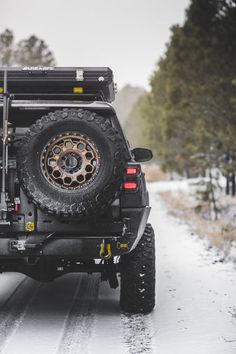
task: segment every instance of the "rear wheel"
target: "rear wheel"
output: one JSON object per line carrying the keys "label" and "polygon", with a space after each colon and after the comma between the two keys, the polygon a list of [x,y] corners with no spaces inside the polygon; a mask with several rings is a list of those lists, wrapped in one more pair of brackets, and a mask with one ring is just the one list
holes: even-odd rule
{"label": "rear wheel", "polygon": [[131,253],[121,256],[120,260],[121,270],[121,284],[120,305],[123,311],[130,313],[148,313],[152,311],[155,305],[155,243],[153,227],[147,223],[144,233],[137,246]]}

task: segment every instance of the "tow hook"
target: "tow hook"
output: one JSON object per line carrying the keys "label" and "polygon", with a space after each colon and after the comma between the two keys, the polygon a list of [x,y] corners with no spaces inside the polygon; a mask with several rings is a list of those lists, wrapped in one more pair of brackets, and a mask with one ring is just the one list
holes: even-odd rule
{"label": "tow hook", "polygon": [[104,239],[103,241],[104,242],[100,244],[100,250],[99,254],[100,256],[103,260],[107,260],[111,258],[112,256],[111,248],[111,244],[110,243],[106,243]]}

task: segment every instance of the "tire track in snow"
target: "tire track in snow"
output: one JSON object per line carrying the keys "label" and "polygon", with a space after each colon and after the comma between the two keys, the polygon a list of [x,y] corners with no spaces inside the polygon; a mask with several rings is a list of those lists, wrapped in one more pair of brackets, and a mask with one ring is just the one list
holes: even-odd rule
{"label": "tire track in snow", "polygon": [[27,277],[25,277],[18,285],[13,292],[1,307],[0,310],[0,353],[2,353],[4,348],[9,341],[12,335],[17,329],[19,327],[23,320],[28,307],[38,290],[41,284]]}
{"label": "tire track in snow", "polygon": [[91,334],[92,329],[94,320],[94,311],[97,301],[98,297],[99,281],[100,278],[98,274],[94,276],[81,275],[81,279],[78,285],[74,295],[74,300],[71,307],[70,311],[67,317],[63,333],[61,342],[58,349],[57,354],[62,354],[66,353],[71,354],[83,353],[84,354],[89,353],[87,348]]}
{"label": "tire track in snow", "polygon": [[134,315],[130,315],[122,314],[121,319],[123,335],[123,340],[127,348],[127,353],[132,354],[155,354],[156,352],[154,345],[153,338],[154,338],[154,334],[151,315],[146,315],[140,314]]}
{"label": "tire track in snow", "polygon": [[1,306],[0,309],[0,317],[2,313],[2,310],[4,310],[4,307],[7,306],[10,301],[15,295],[21,286],[26,282],[27,278],[28,277],[24,277],[17,285],[13,291],[10,295]]}

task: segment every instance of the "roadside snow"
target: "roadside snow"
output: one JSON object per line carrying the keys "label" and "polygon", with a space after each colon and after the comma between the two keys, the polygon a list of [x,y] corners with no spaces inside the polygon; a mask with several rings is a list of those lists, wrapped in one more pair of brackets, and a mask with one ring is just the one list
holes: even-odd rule
{"label": "roadside snow", "polygon": [[151,219],[155,226],[157,237],[157,245],[158,249],[157,260],[158,277],[157,288],[157,310],[153,315],[156,331],[156,338],[157,352],[165,354],[200,354],[236,353],[236,287],[235,266],[230,262],[226,264],[218,262],[215,253],[211,253],[205,246],[204,242],[197,237],[192,236],[189,228],[179,220],[169,216],[157,193],[164,188],[161,184],[156,183],[149,186],[151,193],[151,202],[154,207],[151,215]]}
{"label": "roadside snow", "polygon": [[154,312],[146,316],[139,315],[127,316],[121,313],[119,307],[119,289],[113,290],[105,283],[100,284],[97,275],[92,276],[72,274],[61,278],[51,284],[41,284],[16,274],[5,274],[0,276],[1,285],[0,290],[0,352],[6,354],[60,354],[64,353],[97,354],[144,354],[236,354],[236,283],[235,268],[233,263],[218,263],[216,255],[207,249],[203,241],[191,235],[189,228],[179,220],[170,217],[157,192],[164,188],[160,183],[149,184],[152,211],[150,219],[156,232],[157,248],[157,277],[156,298],[157,304]]}
{"label": "roadside snow", "polygon": [[164,181],[149,183],[148,187],[151,194],[154,194],[158,192],[166,192],[166,191],[170,192],[183,191],[187,192],[191,189],[194,189],[196,184],[199,183],[200,179],[198,178],[194,178],[192,179],[176,180]]}
{"label": "roadside snow", "polygon": [[[158,192],[167,192],[165,191],[171,192],[175,192],[180,191],[187,192],[196,190],[196,188],[199,188],[199,184],[202,183],[206,183],[204,182],[209,181],[209,177],[202,178],[204,177],[196,177],[198,178],[193,178],[178,180],[172,180],[164,181],[149,183],[149,189],[151,193],[151,191]],[[226,185],[226,181],[225,177],[221,175],[218,179],[218,182],[222,189],[224,189]]]}
{"label": "roadside snow", "polygon": [[230,251],[229,252],[228,259],[234,262],[235,264],[236,262],[236,241],[233,241],[231,245]]}

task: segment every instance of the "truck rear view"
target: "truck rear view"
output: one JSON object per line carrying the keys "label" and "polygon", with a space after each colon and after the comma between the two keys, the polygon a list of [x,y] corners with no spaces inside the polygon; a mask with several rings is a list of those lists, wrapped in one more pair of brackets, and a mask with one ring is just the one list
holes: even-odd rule
{"label": "truck rear view", "polygon": [[108,68],[65,68],[28,67],[24,68],[0,68],[0,109],[2,134],[0,183],[1,189],[0,216],[0,272],[11,271],[20,272],[40,281],[51,281],[60,276],[70,272],[100,272],[102,280],[108,280],[111,287],[115,288],[119,285],[117,274],[121,276],[121,294],[120,303],[123,310],[131,313],[150,312],[155,304],[155,250],[153,229],[147,222],[150,210],[145,180],[140,163],[152,159],[151,150],[141,148],[131,149],[124,135],[115,112],[111,104],[115,97],[115,88],[112,71]]}

